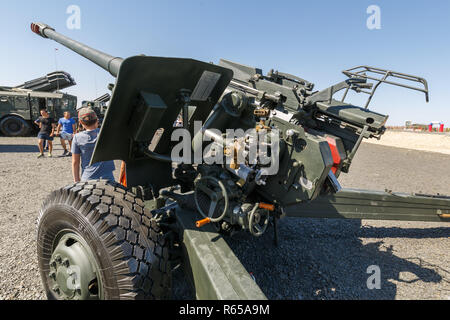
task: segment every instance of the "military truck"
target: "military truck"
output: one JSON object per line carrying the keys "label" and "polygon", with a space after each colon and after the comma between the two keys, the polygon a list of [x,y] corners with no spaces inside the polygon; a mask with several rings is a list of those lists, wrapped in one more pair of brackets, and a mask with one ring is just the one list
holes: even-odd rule
{"label": "military truck", "polygon": [[107,93],[93,100],[90,100],[82,101],[81,107],[91,107],[96,113],[99,118],[99,119],[103,119],[105,115],[107,108],[107,103],[110,99],[111,98],[110,94]]}
{"label": "military truck", "polygon": [[[107,104],[111,97],[110,94],[107,93],[93,100],[88,100],[82,101],[81,105],[77,110],[78,112],[81,108],[85,107],[89,107],[93,109],[96,114],[98,118],[99,126],[100,129],[102,124],[106,113],[108,105]],[[78,131],[80,132],[85,130],[81,123],[78,123]]]}
{"label": "military truck", "polygon": [[0,130],[5,136],[12,137],[29,135],[35,128],[34,122],[40,115],[40,110],[46,107],[50,115],[56,119],[62,117],[64,112],[68,111],[75,115],[76,113],[77,97],[69,94],[59,92],[59,90],[75,85],[75,81],[66,72],[53,72],[44,77],[29,81],[21,85],[14,87],[0,87]]}

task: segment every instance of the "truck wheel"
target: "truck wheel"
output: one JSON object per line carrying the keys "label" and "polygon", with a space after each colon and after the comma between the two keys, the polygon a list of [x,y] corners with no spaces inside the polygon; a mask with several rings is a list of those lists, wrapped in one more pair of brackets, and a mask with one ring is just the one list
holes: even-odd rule
{"label": "truck wheel", "polygon": [[25,136],[29,134],[31,130],[31,128],[28,122],[21,118],[16,116],[8,116],[6,117],[0,121],[0,129],[4,135],[10,137]]}
{"label": "truck wheel", "polygon": [[39,214],[37,232],[37,248],[39,268],[45,291],[49,299],[165,299],[170,298],[171,288],[171,270],[169,260],[169,246],[157,224],[152,218],[150,211],[144,208],[143,201],[116,183],[111,183],[106,180],[94,180],[70,185],[52,193],[44,202]]}

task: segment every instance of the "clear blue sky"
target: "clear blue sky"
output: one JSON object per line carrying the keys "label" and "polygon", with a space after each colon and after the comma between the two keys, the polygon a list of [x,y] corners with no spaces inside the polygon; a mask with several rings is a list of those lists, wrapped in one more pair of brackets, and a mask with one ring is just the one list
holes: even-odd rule
{"label": "clear blue sky", "polygon": [[[107,92],[107,84],[115,81],[105,71],[52,41],[40,38],[30,31],[30,22],[39,21],[49,24],[59,32],[110,54],[123,57],[139,54],[174,57],[186,57],[207,61],[217,62],[223,58],[262,68],[265,73],[272,68],[302,77],[316,84],[316,89],[321,89],[345,79],[340,71],[353,66],[364,64],[422,76],[429,81],[431,101],[427,105],[423,94],[400,88],[382,86],[374,99],[371,109],[390,116],[389,124],[403,124],[406,119],[424,123],[443,121],[450,127],[450,1],[381,1],[377,0],[317,1],[263,1],[239,0],[217,1],[213,0],[115,1],[111,0],[79,1],[75,0],[7,1],[0,2],[0,30],[2,42],[0,53],[0,85],[15,85],[55,70],[55,48],[59,48],[56,57],[58,69],[69,72],[79,84],[67,91],[78,96],[79,100],[92,99]],[[379,5],[381,12],[381,30],[369,30],[366,25],[368,5]],[[70,30],[65,26],[69,16],[66,12],[68,5],[78,5],[81,10],[81,30]]]}

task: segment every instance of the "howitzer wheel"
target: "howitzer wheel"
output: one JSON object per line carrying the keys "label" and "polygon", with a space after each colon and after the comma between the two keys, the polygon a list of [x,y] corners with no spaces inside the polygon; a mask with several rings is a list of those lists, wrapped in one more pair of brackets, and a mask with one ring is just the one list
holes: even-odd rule
{"label": "howitzer wheel", "polygon": [[163,299],[170,298],[171,288],[171,270],[169,260],[169,247],[161,231],[148,210],[144,208],[143,201],[119,185],[105,180],[94,180],[73,184],[53,192],[44,202],[38,219],[37,242],[38,263],[45,291],[49,299]]}

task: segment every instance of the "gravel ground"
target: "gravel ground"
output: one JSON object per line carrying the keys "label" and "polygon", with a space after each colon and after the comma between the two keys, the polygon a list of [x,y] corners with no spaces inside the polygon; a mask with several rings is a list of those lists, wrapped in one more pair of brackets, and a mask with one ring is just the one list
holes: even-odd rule
{"label": "gravel ground", "polygon": [[[279,222],[279,247],[274,247],[271,230],[257,241],[247,234],[239,234],[228,241],[249,272],[253,273],[258,283],[269,299],[450,299],[450,229],[447,224],[441,223],[370,221],[354,221],[285,218]],[[37,159],[37,149],[34,138],[10,138],[0,137],[0,205],[3,209],[0,215],[0,299],[44,299],[36,258],[35,225],[38,209],[42,201],[50,192],[71,182],[70,159],[56,157],[63,152],[61,146],[57,145],[54,152],[54,158]],[[375,145],[363,144],[355,159],[349,175],[340,178],[343,187],[352,187],[383,190],[387,188],[396,191],[450,194],[450,156]],[[379,266],[381,273],[381,289],[367,290],[367,268],[372,265]],[[175,276],[175,298],[193,298],[185,290],[186,286],[181,271],[176,271]]]}

